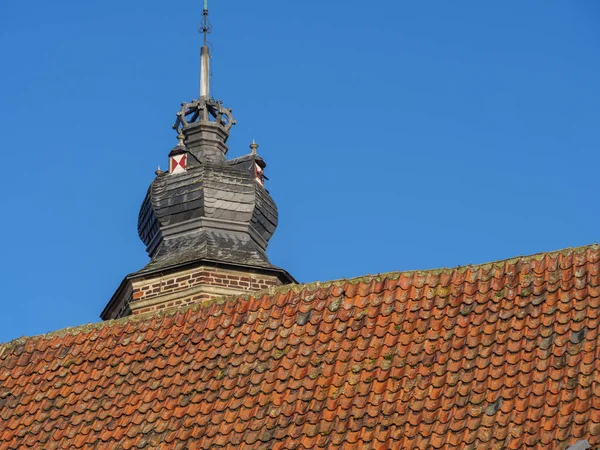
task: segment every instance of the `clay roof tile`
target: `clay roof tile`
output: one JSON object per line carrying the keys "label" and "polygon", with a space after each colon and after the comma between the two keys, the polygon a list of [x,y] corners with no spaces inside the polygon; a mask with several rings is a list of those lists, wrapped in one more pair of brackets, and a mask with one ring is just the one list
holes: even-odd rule
{"label": "clay roof tile", "polygon": [[600,442],[600,394],[597,359],[600,317],[600,247],[592,246],[463,268],[381,275],[312,285],[283,287],[251,296],[82,327],[16,341],[0,347],[0,448],[200,448],[476,448],[565,447],[585,438],[594,446]]}

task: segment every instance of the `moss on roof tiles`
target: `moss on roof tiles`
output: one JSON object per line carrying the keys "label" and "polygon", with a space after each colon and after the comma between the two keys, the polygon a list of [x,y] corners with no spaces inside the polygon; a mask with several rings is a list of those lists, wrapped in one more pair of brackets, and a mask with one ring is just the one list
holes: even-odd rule
{"label": "moss on roof tiles", "polygon": [[23,336],[0,345],[0,357],[7,350],[23,344],[31,340],[48,339],[84,333],[88,333],[108,327],[118,326],[124,324],[142,322],[150,318],[161,318],[207,307],[213,304],[221,304],[233,299],[247,299],[264,295],[273,295],[290,292],[296,293],[335,286],[342,286],[348,283],[353,285],[375,281],[379,282],[390,279],[395,280],[402,276],[413,275],[436,275],[458,273],[463,273],[469,269],[480,269],[489,270],[520,262],[539,261],[546,257],[555,257],[561,255],[580,254],[590,250],[599,250],[600,246],[597,242],[589,245],[546,252],[542,252],[531,255],[521,256],[479,264],[472,264],[450,268],[443,268],[424,270],[397,271],[351,278],[345,278],[323,282],[318,281],[302,284],[286,285],[240,295],[223,297],[178,308],[173,308],[157,312],[153,311],[137,315],[124,317],[119,319],[81,325],[29,337]]}

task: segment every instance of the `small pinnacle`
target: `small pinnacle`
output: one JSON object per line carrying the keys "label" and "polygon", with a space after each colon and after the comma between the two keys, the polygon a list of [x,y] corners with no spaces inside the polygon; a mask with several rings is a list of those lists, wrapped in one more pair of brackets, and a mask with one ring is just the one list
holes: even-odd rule
{"label": "small pinnacle", "polygon": [[165,173],[161,170],[161,169],[160,165],[159,164],[157,171],[154,173],[157,175],[161,175]]}
{"label": "small pinnacle", "polygon": [[250,146],[251,151],[252,149],[252,154],[256,155],[258,150],[259,146],[255,141],[254,138],[251,145]]}
{"label": "small pinnacle", "polygon": [[178,136],[178,145],[180,146],[184,146],[184,141],[185,137],[182,132]]}

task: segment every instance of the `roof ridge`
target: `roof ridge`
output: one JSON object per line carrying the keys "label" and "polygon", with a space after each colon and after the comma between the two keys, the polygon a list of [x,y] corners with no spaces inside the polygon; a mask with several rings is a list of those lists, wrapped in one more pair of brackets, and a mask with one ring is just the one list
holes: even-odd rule
{"label": "roof ridge", "polygon": [[230,295],[204,302],[157,312],[153,311],[133,316],[129,316],[118,319],[85,324],[53,331],[48,333],[30,336],[23,336],[5,343],[0,343],[0,357],[4,354],[6,350],[29,341],[35,340],[48,339],[87,332],[128,323],[142,322],[151,318],[161,318],[209,307],[214,304],[222,304],[233,299],[247,299],[267,294],[272,295],[293,291],[298,293],[304,290],[310,290],[316,288],[325,288],[348,283],[353,284],[368,281],[381,281],[385,279],[396,279],[403,275],[414,274],[432,274],[437,275],[445,273],[449,274],[462,269],[484,268],[489,270],[502,265],[525,261],[539,260],[547,256],[551,257],[570,254],[580,254],[590,249],[596,250],[600,249],[598,242],[584,246],[573,247],[547,252],[541,252],[530,255],[523,255],[485,263],[462,265],[450,268],[443,268],[420,270],[392,271],[373,275],[366,275],[350,278],[344,278],[323,282],[317,281],[309,283],[288,285],[273,287],[260,291],[249,292],[242,295]]}

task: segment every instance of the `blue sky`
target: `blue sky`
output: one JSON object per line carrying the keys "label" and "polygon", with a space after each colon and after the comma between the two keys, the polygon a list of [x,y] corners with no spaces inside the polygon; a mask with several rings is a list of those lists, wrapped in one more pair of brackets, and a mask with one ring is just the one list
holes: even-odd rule
{"label": "blue sky", "polygon": [[[261,146],[259,151],[267,162],[268,187],[280,207],[280,225],[269,249],[271,260],[305,283],[391,271],[467,265],[597,242],[600,235],[600,213],[597,206],[600,135],[600,3],[594,0],[551,2],[545,0],[492,2],[311,0],[302,2],[274,1],[211,0],[214,95],[232,108],[238,123],[229,142],[231,157],[246,153],[253,137]],[[171,126],[180,102],[197,96],[200,1],[110,0],[99,2],[33,0],[0,3],[0,143],[4,159],[1,233],[3,240],[0,342],[95,321],[123,277],[146,264],[147,258],[136,231],[138,209],[158,164],[166,167],[168,153],[177,141]]]}

